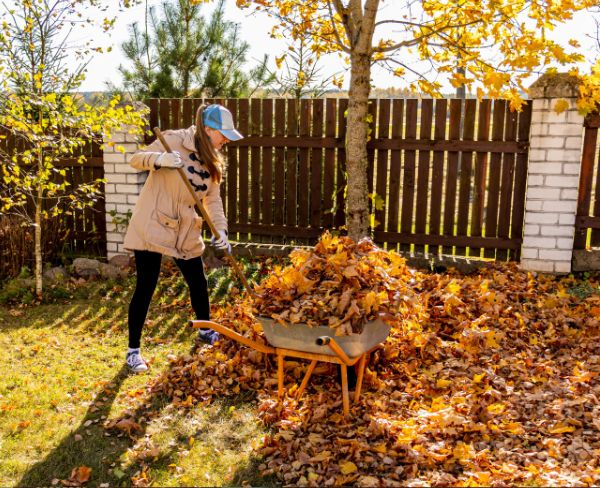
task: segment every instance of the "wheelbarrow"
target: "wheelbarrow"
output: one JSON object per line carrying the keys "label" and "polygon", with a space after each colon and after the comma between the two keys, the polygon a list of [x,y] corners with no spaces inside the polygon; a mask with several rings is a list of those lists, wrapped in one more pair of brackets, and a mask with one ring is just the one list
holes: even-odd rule
{"label": "wheelbarrow", "polygon": [[266,317],[258,317],[269,345],[252,340],[223,325],[210,321],[191,320],[190,324],[195,328],[210,328],[231,339],[265,354],[275,354],[277,358],[278,398],[282,399],[284,392],[284,362],[286,357],[306,359],[311,361],[296,394],[296,398],[299,400],[307,385],[316,366],[319,361],[339,365],[341,370],[342,395],[344,416],[349,417],[348,366],[358,365],[357,378],[354,394],[354,402],[359,402],[365,369],[371,352],[384,342],[389,334],[390,326],[379,319],[366,324],[362,333],[335,337],[335,329],[324,326],[311,327],[305,324],[293,324],[283,326]]}

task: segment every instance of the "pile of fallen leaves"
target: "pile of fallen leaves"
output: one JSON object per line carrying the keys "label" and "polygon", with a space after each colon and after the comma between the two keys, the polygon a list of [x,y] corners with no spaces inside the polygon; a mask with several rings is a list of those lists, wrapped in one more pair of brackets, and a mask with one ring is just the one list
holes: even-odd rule
{"label": "pile of fallen leaves", "polygon": [[286,267],[277,266],[255,291],[257,297],[254,302],[254,308],[257,315],[269,317],[285,327],[290,324],[305,323],[310,326],[325,325],[335,329],[338,336],[362,332],[364,324],[379,318],[397,321],[399,314],[399,304],[404,300],[411,300],[414,294],[408,284],[414,281],[413,274],[401,256],[394,252],[387,252],[379,248],[369,239],[364,239],[357,243],[347,237],[337,237],[325,232],[314,248],[307,250],[295,250],[290,254],[291,264]]}
{"label": "pile of fallen leaves", "polygon": [[[345,420],[341,414],[341,391],[336,376],[314,376],[300,402],[293,396],[308,364],[286,360],[286,397],[278,402],[275,358],[227,340],[174,359],[169,369],[150,384],[151,394],[169,395],[175,405],[192,408],[219,396],[233,395],[245,390],[256,392],[258,417],[273,430],[258,450],[263,459],[259,469],[264,475],[275,474],[284,484],[322,486],[355,484],[360,486],[485,485],[599,485],[600,473],[600,280],[592,276],[585,280],[532,274],[519,270],[516,265],[493,265],[467,276],[452,271],[438,275],[405,270],[405,279],[399,279],[401,296],[411,297],[398,301],[398,317],[386,342],[371,356],[360,403],[351,405],[351,417]],[[255,340],[264,340],[253,315],[253,303],[245,298],[216,313],[212,318]],[[302,254],[296,254],[296,262],[302,261]]]}

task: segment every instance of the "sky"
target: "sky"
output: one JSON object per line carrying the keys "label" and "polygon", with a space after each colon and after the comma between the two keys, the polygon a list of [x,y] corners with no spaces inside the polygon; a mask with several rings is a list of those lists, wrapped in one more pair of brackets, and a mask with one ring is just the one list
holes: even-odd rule
{"label": "sky", "polygon": [[[105,81],[110,81],[117,86],[121,86],[121,77],[118,66],[127,62],[119,46],[129,37],[128,26],[135,21],[143,23],[145,7],[143,3],[130,8],[118,16],[115,24],[108,37],[100,29],[88,31],[101,46],[112,46],[112,51],[108,53],[96,54],[88,66],[87,76],[81,88],[82,91],[97,91],[106,89]],[[241,10],[235,6],[235,0],[226,0],[226,19],[241,24],[241,37],[250,44],[249,67],[255,66],[265,53],[269,54],[271,69],[275,69],[274,58],[286,50],[286,41],[270,39],[269,33],[274,23],[265,13],[251,14],[249,10]],[[594,42],[584,34],[595,33],[595,24],[592,16],[588,13],[580,13],[570,22],[557,29],[553,35],[564,41],[574,36],[582,44],[584,52],[591,58],[596,55]],[[401,89],[402,85],[398,79],[382,68],[374,67],[372,74],[373,86],[380,88],[396,87]],[[330,56],[323,64],[323,75],[328,76],[344,73],[346,65],[336,56]],[[393,16],[393,5],[400,0],[389,0],[382,3],[383,15],[389,17]],[[90,12],[90,16],[96,19],[99,26],[106,14]],[[159,5],[162,0],[148,0],[149,5]],[[349,73],[345,73],[345,89],[348,85]],[[204,7],[208,13],[213,9],[213,4]],[[536,75],[530,81],[535,81]]]}

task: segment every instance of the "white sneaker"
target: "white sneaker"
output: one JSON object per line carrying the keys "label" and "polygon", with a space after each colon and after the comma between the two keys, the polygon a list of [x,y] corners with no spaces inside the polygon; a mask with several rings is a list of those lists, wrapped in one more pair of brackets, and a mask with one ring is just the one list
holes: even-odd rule
{"label": "white sneaker", "polygon": [[148,370],[148,366],[141,356],[140,352],[129,352],[126,356],[126,362],[129,367],[131,371],[136,373],[141,372]]}

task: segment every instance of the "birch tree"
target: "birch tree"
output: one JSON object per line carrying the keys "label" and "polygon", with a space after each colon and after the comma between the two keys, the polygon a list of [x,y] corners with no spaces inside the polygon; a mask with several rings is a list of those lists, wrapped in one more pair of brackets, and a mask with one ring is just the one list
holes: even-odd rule
{"label": "birch tree", "polygon": [[[92,53],[102,49],[91,41],[81,44],[74,42],[75,33],[80,34],[79,27],[91,25],[85,16],[86,9],[93,7],[102,8],[102,4],[94,0],[24,0],[11,7],[3,3],[0,9],[0,73],[2,81],[0,96],[0,204],[0,214],[17,216],[24,225],[32,227],[34,232],[36,296],[42,298],[42,225],[45,220],[90,204],[98,197],[100,181],[74,186],[64,180],[65,170],[59,163],[65,159],[74,159],[83,164],[82,148],[127,123],[140,133],[143,122],[142,115],[129,106],[120,106],[117,97],[104,106],[90,106],[75,91],[84,79],[86,66]],[[102,26],[108,31],[114,20],[106,17]],[[81,59],[80,63],[73,65],[70,59]]]}

